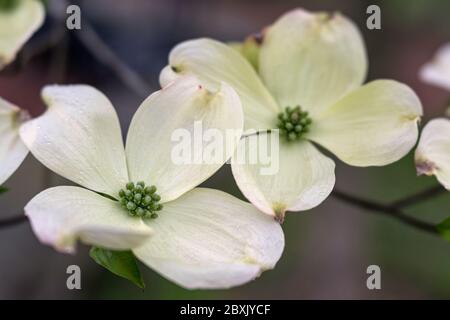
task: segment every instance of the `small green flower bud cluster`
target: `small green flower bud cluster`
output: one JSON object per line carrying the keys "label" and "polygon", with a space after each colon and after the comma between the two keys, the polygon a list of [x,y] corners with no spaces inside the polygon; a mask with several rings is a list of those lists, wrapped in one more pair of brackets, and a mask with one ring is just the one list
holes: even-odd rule
{"label": "small green flower bud cluster", "polygon": [[158,217],[157,211],[159,211],[163,208],[162,204],[159,204],[161,197],[156,193],[157,189],[155,186],[146,186],[144,182],[139,182],[135,185],[132,181],[126,184],[126,188],[119,191],[119,200],[122,206],[128,211],[129,215],[144,218],[150,218],[154,219]]}
{"label": "small green flower bud cluster", "polygon": [[277,126],[279,130],[281,136],[286,138],[288,141],[292,141],[299,140],[303,135],[309,131],[309,126],[311,125],[312,121],[307,111],[303,111],[299,105],[294,108],[286,107],[284,112],[279,113]]}

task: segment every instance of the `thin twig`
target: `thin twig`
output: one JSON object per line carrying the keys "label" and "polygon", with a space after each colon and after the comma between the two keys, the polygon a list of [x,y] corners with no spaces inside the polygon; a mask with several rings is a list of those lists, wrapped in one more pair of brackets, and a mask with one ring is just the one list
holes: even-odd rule
{"label": "thin twig", "polygon": [[22,223],[27,221],[28,220],[26,216],[24,214],[20,214],[20,215],[15,216],[1,220],[0,223],[0,228],[5,228],[21,224]]}
{"label": "thin twig", "polygon": [[258,136],[262,134],[268,134],[272,133],[273,130],[271,129],[266,129],[268,130],[255,131],[249,132],[251,133],[246,133],[242,134],[241,139],[245,139],[245,138],[253,136]]}
{"label": "thin twig", "polygon": [[407,207],[415,204],[421,202],[425,201],[431,198],[441,194],[447,191],[447,190],[440,185],[426,189],[414,194],[393,202],[389,205],[392,207],[398,208],[398,209]]}
{"label": "thin twig", "polygon": [[427,222],[422,221],[408,215],[402,211],[398,208],[388,205],[382,204],[350,195],[336,189],[331,194],[336,198],[342,201],[357,207],[359,207],[368,211],[377,212],[394,218],[406,224],[431,234],[438,234],[438,232],[435,225]]}
{"label": "thin twig", "polygon": [[74,32],[74,34],[91,54],[100,62],[111,69],[118,77],[121,81],[137,94],[143,98],[147,97],[150,91],[151,87],[143,78],[125,64],[108,46],[98,35],[91,24],[84,19],[83,22],[82,29]]}

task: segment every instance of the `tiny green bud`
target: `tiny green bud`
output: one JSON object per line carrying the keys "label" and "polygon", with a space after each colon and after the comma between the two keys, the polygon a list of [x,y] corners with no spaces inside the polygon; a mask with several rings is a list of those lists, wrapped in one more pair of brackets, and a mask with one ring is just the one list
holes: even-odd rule
{"label": "tiny green bud", "polygon": [[143,216],[145,218],[150,218],[152,213],[152,212],[146,209]]}
{"label": "tiny green bud", "polygon": [[145,214],[146,210],[140,207],[139,206],[136,210],[136,215],[140,217],[143,217]]}
{"label": "tiny green bud", "polygon": [[151,196],[153,200],[158,201],[160,201],[161,198],[158,194],[154,193],[156,194],[152,194],[152,196]]}
{"label": "tiny green bud", "polygon": [[136,203],[140,203],[142,199],[142,194],[138,193],[137,192],[134,196],[134,200]]}
{"label": "tiny green bud", "polygon": [[130,190],[130,191],[134,190],[134,183],[132,182],[130,182],[126,184],[126,189]]}
{"label": "tiny green bud", "polygon": [[143,188],[145,188],[145,182],[144,181],[140,181],[136,184],[142,187]]}
{"label": "tiny green bud", "polygon": [[129,201],[126,206],[128,207],[126,208],[130,211],[132,211],[136,209],[136,204],[133,202]]}
{"label": "tiny green bud", "polygon": [[144,205],[149,205],[152,201],[152,200],[151,196],[147,195],[146,195],[142,201]]}
{"label": "tiny green bud", "polygon": [[152,185],[153,186],[148,187],[147,186],[145,190],[147,194],[151,194],[155,193],[157,189],[156,186]]}
{"label": "tiny green bud", "polygon": [[125,190],[125,196],[127,199],[131,199],[133,196],[133,195],[132,191],[128,190]]}

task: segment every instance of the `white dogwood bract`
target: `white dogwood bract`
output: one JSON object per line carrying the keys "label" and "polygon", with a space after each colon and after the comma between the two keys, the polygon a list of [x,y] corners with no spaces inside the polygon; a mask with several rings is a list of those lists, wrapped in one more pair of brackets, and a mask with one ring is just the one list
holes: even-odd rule
{"label": "white dogwood bract", "polygon": [[433,59],[424,65],[421,69],[419,75],[423,81],[433,85],[438,86],[445,89],[450,91],[450,43],[448,43],[439,48]]}
{"label": "white dogwood bract", "polygon": [[438,180],[446,189],[450,190],[450,120],[443,118],[438,118],[430,121],[423,129],[415,154],[415,160],[417,172],[418,174],[435,175]]}
{"label": "white dogwood bract", "polygon": [[[193,132],[194,121],[201,121],[205,130],[213,128],[225,134],[225,130],[233,130],[237,134],[232,142],[236,147],[243,128],[243,115],[239,97],[229,85],[223,83],[214,91],[207,90],[195,77],[187,76],[179,79],[147,98],[141,105],[132,120],[124,149],[118,118],[110,101],[95,88],[83,85],[44,87],[42,95],[49,108],[43,115],[23,125],[20,131],[22,139],[36,158],[53,171],[85,187],[57,187],[43,191],[27,204],[25,211],[38,238],[43,242],[63,252],[73,252],[77,239],[89,244],[116,250],[130,249],[145,264],[181,286],[188,288],[226,288],[242,284],[256,278],[262,271],[273,268],[280,257],[284,247],[284,236],[279,224],[271,218],[261,214],[256,208],[221,191],[194,187],[208,178],[224,164],[174,164],[170,158],[173,143],[171,137],[173,130],[182,128]],[[154,220],[130,215],[117,200],[125,185],[137,183],[155,186],[162,208]],[[234,148],[225,156],[230,157]]]}
{"label": "white dogwood bract", "polygon": [[2,185],[17,169],[23,161],[28,153],[28,150],[20,138],[19,133],[19,129],[22,122],[26,117],[24,111],[4,99],[0,98],[0,185]]}
{"label": "white dogwood bract", "polygon": [[[422,114],[422,106],[417,96],[408,86],[392,80],[379,80],[363,85],[367,70],[366,52],[360,32],[352,22],[340,14],[311,13],[301,9],[297,9],[285,14],[272,25],[264,29],[260,39],[254,39],[250,63],[235,44],[231,47],[218,41],[203,38],[184,42],[176,46],[170,53],[168,66],[161,71],[160,80],[162,87],[179,75],[194,74],[209,88],[215,88],[222,81],[231,85],[240,96],[244,111],[244,129],[263,131],[277,129],[279,119],[285,121],[283,112],[292,112],[292,108],[301,107],[295,118],[300,114],[305,124],[297,128],[290,124],[285,124],[291,133],[288,137],[291,141],[280,139],[280,171],[272,176],[262,175],[258,169],[260,164],[232,162],[233,175],[240,189],[246,197],[262,211],[282,220],[286,211],[307,210],[317,205],[327,198],[334,186],[334,162],[319,151],[313,143],[323,146],[347,164],[358,166],[382,166],[398,160],[408,153],[417,141],[418,131],[417,124]],[[241,140],[241,148],[245,148],[244,143],[251,137]],[[254,48],[254,43],[259,43],[259,51]],[[259,60],[255,64],[255,54]]]}
{"label": "white dogwood bract", "polygon": [[44,5],[38,0],[17,0],[15,4],[10,8],[0,10],[0,70],[8,64],[13,61],[17,53],[23,45],[43,23],[45,15]]}

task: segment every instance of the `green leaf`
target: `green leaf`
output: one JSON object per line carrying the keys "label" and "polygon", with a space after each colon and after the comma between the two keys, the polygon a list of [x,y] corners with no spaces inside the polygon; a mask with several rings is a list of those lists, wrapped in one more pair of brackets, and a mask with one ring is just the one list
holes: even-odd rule
{"label": "green leaf", "polygon": [[0,187],[0,194],[1,194],[5,193],[9,191],[10,190],[5,187],[1,186]]}
{"label": "green leaf", "polygon": [[144,279],[143,278],[138,267],[134,254],[130,251],[114,251],[98,247],[92,247],[90,251],[90,257],[97,263],[105,268],[111,272],[132,282],[136,285],[142,289],[146,288],[145,287]]}
{"label": "green leaf", "polygon": [[442,236],[442,237],[448,241],[450,241],[450,218],[447,218],[442,222],[437,225],[437,229],[438,231]]}

